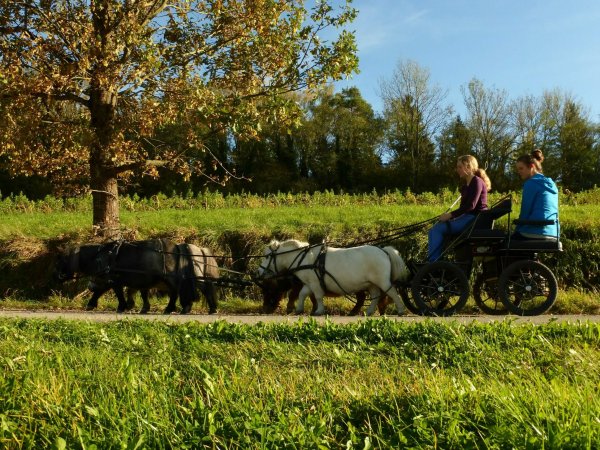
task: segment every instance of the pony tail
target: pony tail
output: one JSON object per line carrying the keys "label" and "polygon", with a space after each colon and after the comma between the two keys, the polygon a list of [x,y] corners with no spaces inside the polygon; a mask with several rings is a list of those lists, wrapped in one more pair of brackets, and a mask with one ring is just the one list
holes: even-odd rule
{"label": "pony tail", "polygon": [[490,191],[492,187],[491,182],[485,170],[480,168],[479,168],[475,171],[475,175],[482,179],[483,180],[486,187],[487,191]]}
{"label": "pony tail", "polygon": [[403,259],[397,249],[391,246],[387,246],[382,249],[388,256],[390,260],[391,264],[391,282],[393,283],[399,280],[406,280],[409,275],[409,271]]}

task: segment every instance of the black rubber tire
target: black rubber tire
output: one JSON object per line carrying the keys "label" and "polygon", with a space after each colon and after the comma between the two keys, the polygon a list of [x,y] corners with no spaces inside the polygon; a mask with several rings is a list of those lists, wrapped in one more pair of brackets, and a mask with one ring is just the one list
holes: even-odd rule
{"label": "black rubber tire", "polygon": [[463,270],[457,265],[447,261],[437,261],[421,267],[412,280],[411,287],[414,302],[419,309],[425,315],[436,316],[449,316],[461,310],[466,303],[470,293],[468,280]]}
{"label": "black rubber tire", "polygon": [[412,314],[419,315],[423,315],[423,313],[413,300],[410,295],[410,290],[406,287],[398,287],[397,290],[404,303],[406,307]]}
{"label": "black rubber tire", "polygon": [[502,302],[511,313],[521,316],[532,316],[542,314],[550,309],[556,300],[558,289],[558,283],[552,271],[546,266],[538,261],[528,260],[521,260],[511,264],[500,274],[499,283],[499,292]]}
{"label": "black rubber tire", "polygon": [[475,279],[473,285],[473,297],[476,304],[483,313],[490,315],[503,315],[508,313],[508,310],[501,299],[498,290],[497,282],[490,286],[490,282],[486,281],[484,273],[479,273]]}

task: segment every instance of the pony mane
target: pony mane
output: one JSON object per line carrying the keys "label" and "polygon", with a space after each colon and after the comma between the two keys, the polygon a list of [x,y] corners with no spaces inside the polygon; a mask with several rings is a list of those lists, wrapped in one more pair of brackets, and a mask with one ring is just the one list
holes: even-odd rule
{"label": "pony mane", "polygon": [[297,249],[303,247],[307,247],[310,245],[306,242],[301,241],[294,239],[289,239],[282,242],[279,242],[279,248],[286,249]]}

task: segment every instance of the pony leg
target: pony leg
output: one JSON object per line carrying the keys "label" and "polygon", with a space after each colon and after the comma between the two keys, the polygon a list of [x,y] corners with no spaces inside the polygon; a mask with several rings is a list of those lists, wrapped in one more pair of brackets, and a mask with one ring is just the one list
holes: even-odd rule
{"label": "pony leg", "polygon": [[393,299],[397,309],[398,315],[401,315],[405,313],[406,309],[406,308],[396,289],[393,285],[390,285],[388,289],[383,292]]}
{"label": "pony leg", "polygon": [[217,291],[215,285],[211,282],[207,282],[203,291],[203,293],[207,301],[209,309],[209,314],[213,314],[217,313]]}
{"label": "pony leg", "polygon": [[[127,292],[127,296],[126,309],[129,310],[134,309],[135,305],[134,297],[136,290],[128,287]],[[143,289],[139,292],[141,293],[144,291]]]}
{"label": "pony leg", "polygon": [[99,297],[105,293],[109,289],[95,289],[91,292],[93,292],[92,296],[88,302],[85,309],[89,311],[95,309],[97,306]]}
{"label": "pony leg", "polygon": [[372,286],[369,290],[370,298],[371,296],[371,301],[370,305],[367,310],[366,313],[367,316],[372,316],[374,313],[378,305],[378,303],[382,294],[381,290],[377,287],[376,286]]}
{"label": "pony leg", "polygon": [[314,294],[314,296],[316,300],[317,307],[315,311],[311,313],[311,315],[316,316],[320,316],[324,314],[325,312],[323,300],[323,295],[320,295]]}
{"label": "pony leg", "polygon": [[287,304],[286,311],[287,314],[291,314],[294,310],[296,302],[299,298],[299,294],[303,286],[300,284],[296,285],[294,285],[288,294],[288,300]]}
{"label": "pony leg", "polygon": [[148,289],[142,289],[140,292],[143,301],[143,305],[141,311],[140,309],[140,314],[146,314],[148,313],[150,308],[149,299],[149,293]]}
{"label": "pony leg", "polygon": [[123,287],[121,286],[114,286],[113,289],[116,295],[118,300],[117,313],[121,313],[127,310],[127,305],[124,294]]}
{"label": "pony leg", "polygon": [[177,290],[175,289],[171,289],[169,293],[169,302],[163,313],[164,314],[169,314],[175,311],[176,311],[176,303],[178,295]]}
{"label": "pony leg", "polygon": [[296,306],[296,314],[303,314],[304,312],[304,306],[305,300],[308,295],[312,293],[310,289],[306,284],[301,290],[299,294],[299,297]]}
{"label": "pony leg", "polygon": [[356,304],[348,314],[350,316],[355,316],[359,314],[363,306],[366,299],[365,291],[361,291],[356,293]]}

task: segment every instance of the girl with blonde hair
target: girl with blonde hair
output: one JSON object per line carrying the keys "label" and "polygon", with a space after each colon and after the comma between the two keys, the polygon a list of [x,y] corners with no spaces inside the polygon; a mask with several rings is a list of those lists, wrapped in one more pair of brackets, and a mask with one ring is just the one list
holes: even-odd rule
{"label": "girl with blonde hair", "polygon": [[428,253],[428,261],[431,262],[438,260],[441,256],[444,237],[453,234],[458,234],[467,228],[468,225],[472,223],[478,213],[488,209],[487,200],[487,193],[491,188],[491,182],[484,169],[479,168],[476,158],[471,155],[465,155],[459,157],[457,161],[456,170],[457,174],[464,183],[460,188],[461,198],[460,205],[456,210],[443,214],[439,216],[439,222],[431,228],[429,232]]}

